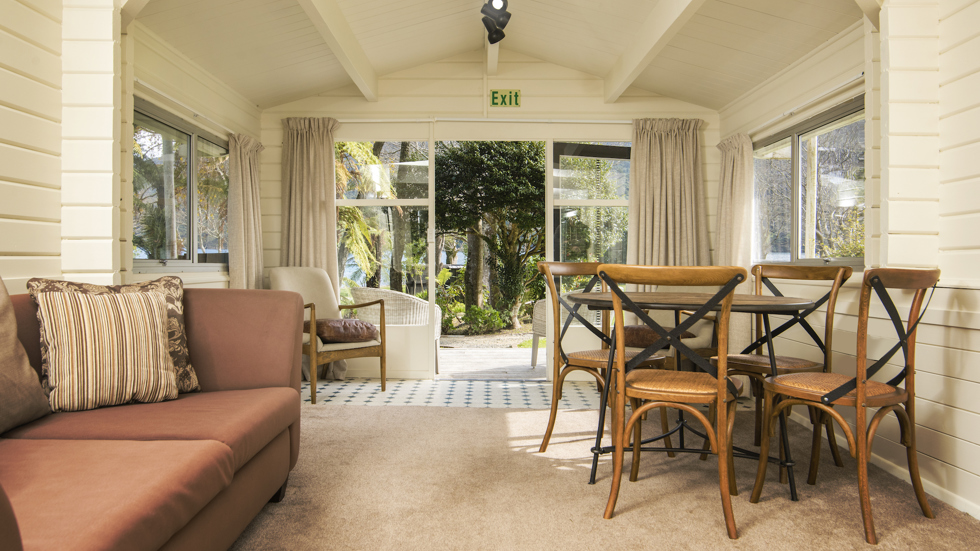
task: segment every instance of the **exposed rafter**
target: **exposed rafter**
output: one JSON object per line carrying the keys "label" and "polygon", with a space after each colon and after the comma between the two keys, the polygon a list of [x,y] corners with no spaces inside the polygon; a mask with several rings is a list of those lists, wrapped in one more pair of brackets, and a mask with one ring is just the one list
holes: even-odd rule
{"label": "exposed rafter", "polygon": [[484,43],[486,51],[486,74],[489,76],[493,76],[497,74],[499,57],[499,43],[491,44],[485,40]]}
{"label": "exposed rafter", "polygon": [[378,81],[376,73],[366,56],[335,0],[298,0],[299,4],[307,14],[313,24],[367,101],[378,101]]}
{"label": "exposed rafter", "polygon": [[882,0],[855,0],[856,3],[864,13],[865,15],[876,29],[879,29],[879,17],[881,8]]}
{"label": "exposed rafter", "polygon": [[616,62],[604,81],[604,94],[606,103],[614,103],[645,69],[696,12],[706,0],[660,0],[646,19],[631,46]]}
{"label": "exposed rafter", "polygon": [[121,8],[121,31],[125,32],[132,21],[135,20],[143,8],[148,4],[149,0],[123,0]]}

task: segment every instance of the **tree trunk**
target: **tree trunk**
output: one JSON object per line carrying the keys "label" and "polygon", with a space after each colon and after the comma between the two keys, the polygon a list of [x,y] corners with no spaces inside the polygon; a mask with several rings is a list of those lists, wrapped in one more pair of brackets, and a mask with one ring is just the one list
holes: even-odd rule
{"label": "tree trunk", "polygon": [[373,273],[366,281],[365,286],[371,288],[380,288],[381,272],[381,258],[383,235],[379,234],[371,237],[371,247],[376,259],[377,259],[374,268]]}
{"label": "tree trunk", "polygon": [[464,304],[467,309],[471,306],[483,307],[483,295],[482,291],[484,275],[484,243],[478,232],[480,227],[467,231],[467,254],[465,278],[465,285]]}
{"label": "tree trunk", "polygon": [[[404,253],[408,225],[406,221],[406,213],[402,208],[393,207],[388,210],[393,223],[392,258],[390,270],[390,289],[403,293],[403,281],[404,277],[402,260]],[[400,190],[400,184],[407,178],[407,167],[404,163],[409,159],[409,142],[402,142],[399,154],[399,163],[396,180],[392,185],[397,197]],[[414,288],[406,292],[415,294]]]}

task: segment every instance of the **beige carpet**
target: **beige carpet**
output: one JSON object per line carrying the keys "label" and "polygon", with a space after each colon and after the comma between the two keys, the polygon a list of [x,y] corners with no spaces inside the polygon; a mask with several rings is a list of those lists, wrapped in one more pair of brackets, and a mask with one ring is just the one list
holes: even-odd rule
{"label": "beige carpet", "polygon": [[[809,448],[808,430],[795,424],[792,437],[799,462],[800,502],[790,502],[787,487],[779,484],[772,468],[759,505],[748,502],[757,462],[736,458],[739,496],[732,498],[740,539],[728,540],[721,511],[715,457],[701,463],[694,454],[671,459],[658,452],[644,455],[639,482],[624,481],[614,519],[602,519],[612,474],[609,456],[602,457],[597,485],[588,485],[590,431],[594,440],[596,411],[561,411],[552,444],[546,454],[535,453],[547,421],[547,411],[498,409],[303,405],[301,454],[283,503],[267,505],[234,545],[233,550],[304,550],[308,549],[421,550],[584,550],[622,547],[637,549],[875,549],[864,543],[852,460],[845,455],[846,468],[834,468],[827,448],[817,486],[805,485],[805,453]],[[980,549],[980,521],[930,497],[936,520],[922,517],[909,483],[872,466],[871,489],[880,549]],[[736,443],[750,439],[751,412],[743,412],[738,420]]]}

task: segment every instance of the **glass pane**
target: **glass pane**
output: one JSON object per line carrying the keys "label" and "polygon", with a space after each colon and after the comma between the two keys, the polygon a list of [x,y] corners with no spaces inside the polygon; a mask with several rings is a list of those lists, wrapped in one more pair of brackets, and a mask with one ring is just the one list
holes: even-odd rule
{"label": "glass pane", "polygon": [[792,177],[792,157],[791,138],[786,139],[754,152],[754,206],[753,261],[791,261],[793,192]]}
{"label": "glass pane", "polygon": [[134,116],[133,173],[133,259],[189,260],[189,194],[188,150],[189,136],[177,130],[136,112]]}
{"label": "glass pane", "polygon": [[[600,262],[625,264],[628,222],[628,207],[563,207],[555,209],[557,234],[556,242],[559,249],[558,259],[563,262]],[[566,277],[561,278],[562,292],[583,288],[591,278],[587,276],[578,278]]]}
{"label": "glass pane", "polygon": [[338,142],[335,147],[336,151],[336,180],[338,197],[349,199],[412,199],[428,197],[428,142],[392,142],[378,141],[376,142]]}
{"label": "glass pane", "polygon": [[229,175],[229,157],[226,149],[199,138],[197,138],[197,197],[198,201],[197,216],[197,262],[213,262],[228,263],[227,211]]}
{"label": "glass pane", "polygon": [[800,137],[800,258],[821,258],[862,257],[864,253],[864,163],[865,147],[864,116],[863,112],[836,122]]}
{"label": "glass pane", "polygon": [[363,286],[389,289],[418,296],[427,290],[428,265],[426,235],[428,223],[428,209],[424,207],[338,207],[338,247],[342,302],[351,303],[349,288]]}
{"label": "glass pane", "polygon": [[630,163],[629,158],[630,144],[568,143],[555,143],[554,199],[611,199],[628,200],[629,180]]}

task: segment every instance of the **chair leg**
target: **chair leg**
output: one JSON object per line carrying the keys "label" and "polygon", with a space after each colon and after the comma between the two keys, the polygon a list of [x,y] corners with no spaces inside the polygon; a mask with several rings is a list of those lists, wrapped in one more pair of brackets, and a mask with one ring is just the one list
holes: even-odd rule
{"label": "chair leg", "polygon": [[[912,485],[917,499],[924,516],[931,519],[935,517],[928,503],[920,478],[917,457],[914,423],[910,419],[908,429],[908,442],[906,446],[908,468]],[[903,420],[899,415],[900,424]]]}
{"label": "chair leg", "polygon": [[839,467],[843,467],[843,460],[836,439],[833,419],[829,415],[824,412],[823,414],[824,424],[826,428],[827,436],[833,458],[836,466]]}
{"label": "chair leg", "polygon": [[[633,437],[633,442],[632,449],[633,453],[632,458],[630,476],[629,480],[633,482],[637,481],[641,453],[642,431],[642,415],[634,422]],[[638,399],[630,398],[631,408],[634,412],[642,405]]]}
{"label": "chair leg", "polygon": [[736,479],[734,463],[733,447],[734,418],[737,408],[737,401],[730,402],[730,409],[728,418],[727,437],[728,447],[729,477],[730,482],[729,493],[732,496],[738,496],[738,491]]}
{"label": "chair leg", "polygon": [[[730,539],[737,539],[737,532],[732,508],[731,497],[730,467],[731,443],[728,432],[728,424],[727,415],[717,417],[715,424],[719,429],[715,431],[718,444],[718,461],[720,492],[727,531]],[[718,411],[725,411],[729,410],[726,404],[718,407]],[[711,430],[708,426],[705,430]]]}
{"label": "chair leg", "polygon": [[811,454],[807,484],[811,485],[815,485],[818,471],[821,451],[821,435],[824,427],[823,418],[823,413],[812,406],[808,408],[812,427]]}
{"label": "chair leg", "polygon": [[877,544],[877,540],[874,525],[869,492],[868,475],[868,468],[867,463],[868,459],[867,440],[859,440],[857,457],[858,463],[858,480],[860,505],[864,526],[866,539],[867,543],[874,545]]}
{"label": "chair leg", "polygon": [[435,374],[438,375],[439,373],[439,352],[440,348],[439,343],[439,339],[436,339],[435,344],[434,361],[435,359]]}
{"label": "chair leg", "polygon": [[[700,454],[699,458],[702,462],[706,460],[710,449],[710,442],[708,438],[705,438],[702,449],[707,453],[704,453]],[[709,406],[708,418],[714,420],[716,417],[715,407],[715,403],[711,403]],[[722,429],[715,427],[716,432]]]}
{"label": "chair leg", "polygon": [[613,458],[613,472],[610,493],[604,513],[604,519],[611,519],[615,508],[621,483],[624,455],[624,439],[625,441],[623,417],[625,410],[624,398],[619,394],[620,390],[611,388],[610,391],[617,391],[612,413],[612,426],[611,430],[614,447]]}
{"label": "chair leg", "polygon": [[310,378],[311,400],[311,404],[316,404],[316,394],[317,382],[318,366],[314,355],[312,353],[309,357],[310,361]]}
{"label": "chair leg", "polygon": [[549,420],[545,435],[539,448],[539,453],[546,452],[555,425],[557,413],[558,404],[561,399],[563,382],[566,372],[561,371],[556,373],[553,382],[553,388],[551,406]]}
{"label": "chair leg", "polygon": [[536,367],[537,361],[539,341],[538,336],[532,333],[532,341],[531,364],[532,368]]}
{"label": "chair leg", "polygon": [[[667,408],[663,407],[658,409],[660,410],[661,418],[662,433],[665,434],[670,431]],[[673,448],[670,436],[664,437],[664,444],[666,448]],[[671,451],[667,452],[668,457],[672,458],[676,457],[676,453]]]}
{"label": "chair leg", "polygon": [[762,433],[763,437],[760,444],[760,455],[756,481],[755,481],[752,494],[750,500],[751,503],[758,503],[765,480],[770,450],[770,445],[772,430],[771,426],[773,419],[771,413],[773,405],[773,393],[768,390],[764,390],[764,405],[763,428]]}
{"label": "chair leg", "polygon": [[385,355],[383,352],[380,358],[381,380],[381,389],[383,393],[386,389],[386,360]]}

